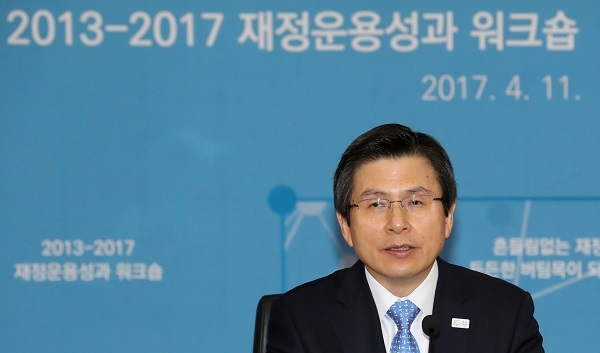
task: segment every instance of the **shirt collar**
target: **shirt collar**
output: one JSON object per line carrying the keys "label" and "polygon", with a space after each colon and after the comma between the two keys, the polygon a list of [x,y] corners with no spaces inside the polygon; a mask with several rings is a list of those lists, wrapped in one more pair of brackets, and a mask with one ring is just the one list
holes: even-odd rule
{"label": "shirt collar", "polygon": [[369,273],[365,267],[366,278],[376,305],[380,320],[382,320],[393,303],[399,300],[403,300],[408,299],[418,306],[421,311],[424,315],[431,315],[432,313],[435,291],[437,286],[438,274],[439,275],[437,261],[434,261],[432,268],[424,281],[410,294],[406,297],[401,298],[396,296],[389,291],[382,285]]}

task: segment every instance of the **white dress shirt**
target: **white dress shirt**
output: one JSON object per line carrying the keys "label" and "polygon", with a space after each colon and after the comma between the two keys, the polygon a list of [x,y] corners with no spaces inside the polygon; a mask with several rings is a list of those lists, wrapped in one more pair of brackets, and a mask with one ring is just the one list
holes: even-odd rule
{"label": "white dress shirt", "polygon": [[406,297],[399,298],[390,292],[378,282],[375,279],[365,267],[366,278],[376,305],[381,324],[381,326],[386,352],[390,353],[390,347],[394,337],[398,330],[396,325],[392,318],[387,315],[388,309],[398,300],[410,299],[421,310],[411,325],[410,330],[416,340],[419,347],[420,353],[428,353],[429,349],[429,337],[425,335],[422,329],[422,321],[424,317],[432,314],[435,292],[437,286],[438,274],[438,266],[436,260],[433,266],[425,280],[410,294]]}

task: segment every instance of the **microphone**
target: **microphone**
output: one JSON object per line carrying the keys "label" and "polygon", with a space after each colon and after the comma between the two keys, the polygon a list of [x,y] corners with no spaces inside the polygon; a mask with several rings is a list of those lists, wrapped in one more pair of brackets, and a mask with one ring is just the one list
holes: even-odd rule
{"label": "microphone", "polygon": [[432,315],[428,315],[423,319],[422,324],[422,328],[425,334],[429,335],[430,341],[430,348],[429,353],[435,353],[434,346],[434,339],[439,335],[440,331],[439,323],[437,319]]}

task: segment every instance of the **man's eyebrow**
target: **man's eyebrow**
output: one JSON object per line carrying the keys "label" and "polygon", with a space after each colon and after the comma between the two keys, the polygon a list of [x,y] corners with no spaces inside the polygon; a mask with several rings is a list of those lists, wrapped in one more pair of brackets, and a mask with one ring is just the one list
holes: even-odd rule
{"label": "man's eyebrow", "polygon": [[418,193],[423,192],[432,194],[431,193],[431,191],[426,188],[422,186],[419,186],[405,190],[406,193]]}
{"label": "man's eyebrow", "polygon": [[387,194],[387,193],[381,190],[375,189],[368,189],[364,191],[358,196],[361,198],[372,196],[386,196]]}

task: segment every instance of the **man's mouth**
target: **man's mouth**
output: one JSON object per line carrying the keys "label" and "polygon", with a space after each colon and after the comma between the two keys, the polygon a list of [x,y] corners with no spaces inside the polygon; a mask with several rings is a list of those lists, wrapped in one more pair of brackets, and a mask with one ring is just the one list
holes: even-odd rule
{"label": "man's mouth", "polygon": [[392,247],[388,248],[389,250],[396,251],[405,251],[410,249],[412,247],[406,246],[401,246],[399,247]]}
{"label": "man's mouth", "polygon": [[412,255],[415,249],[413,246],[405,244],[395,244],[386,248],[385,250],[387,254],[400,259],[406,258]]}

